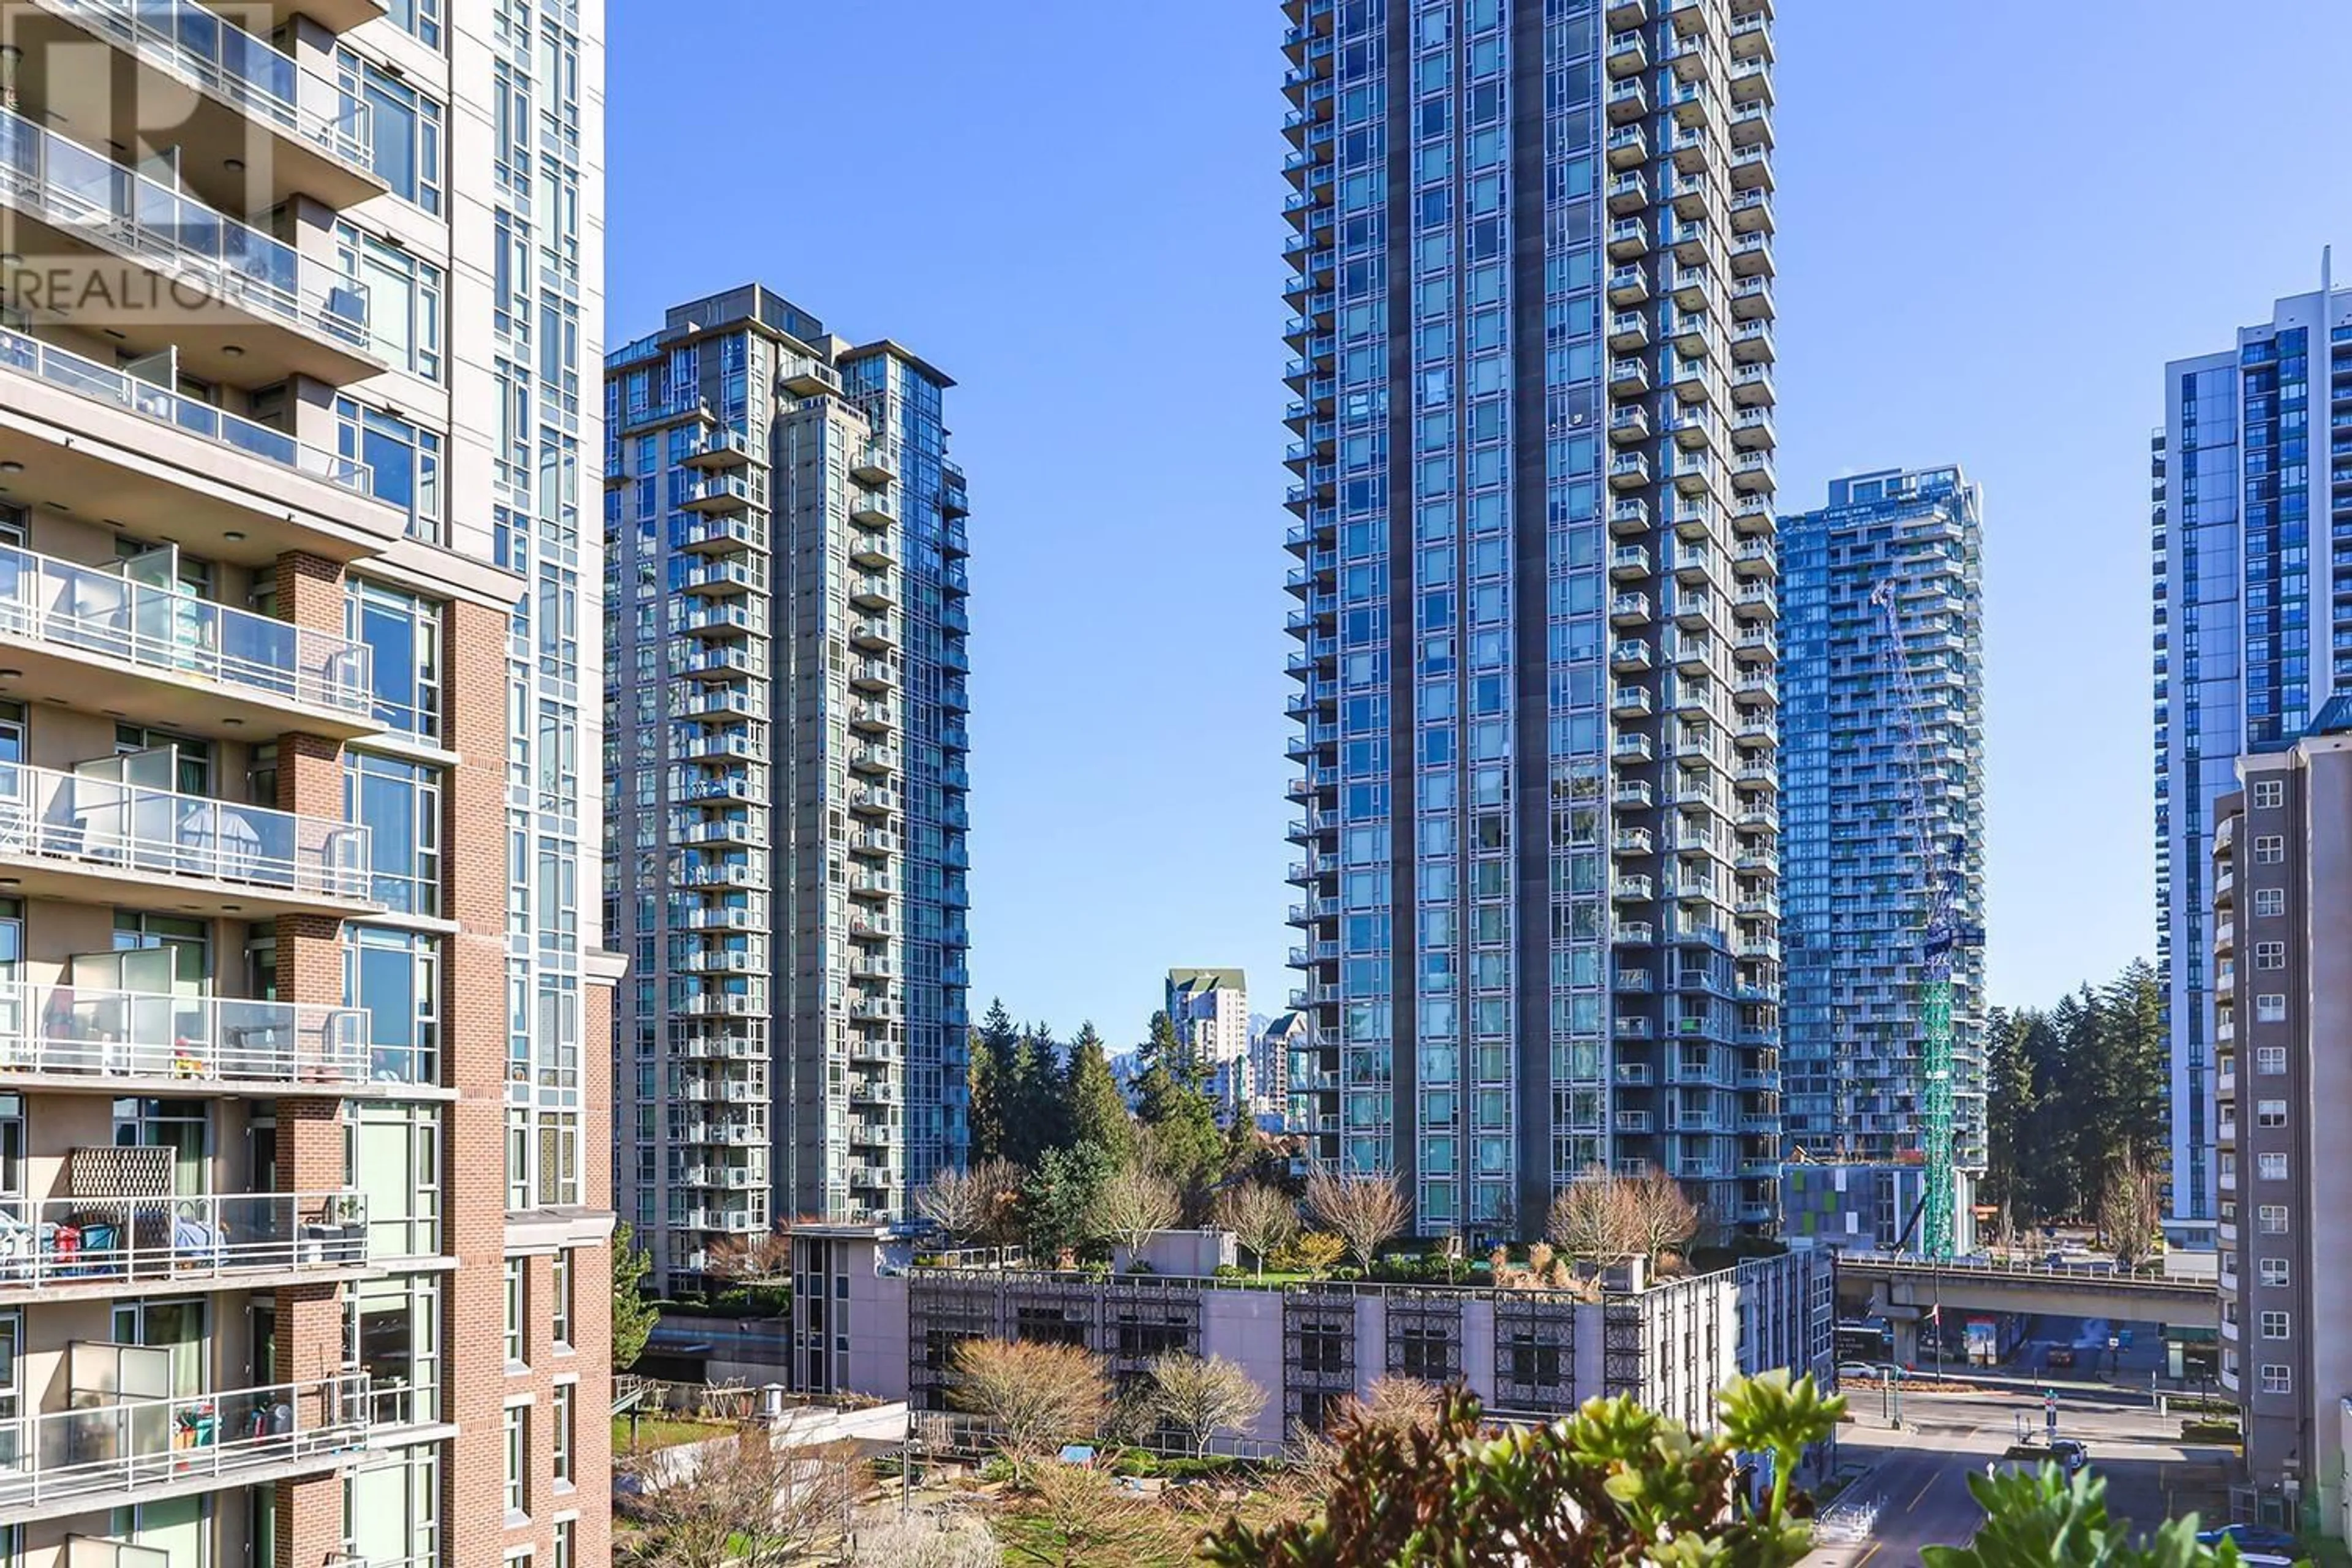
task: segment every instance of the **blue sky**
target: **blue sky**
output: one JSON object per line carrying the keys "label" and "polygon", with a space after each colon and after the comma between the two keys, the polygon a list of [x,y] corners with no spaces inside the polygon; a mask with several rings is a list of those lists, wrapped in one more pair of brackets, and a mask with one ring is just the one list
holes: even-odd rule
{"label": "blue sky", "polygon": [[[973,490],[973,994],[1069,1031],[1090,1016],[1114,1043],[1139,1038],[1170,964],[1244,964],[1263,1008],[1286,991],[1283,549],[1279,9],[1273,0],[610,0],[608,341],[649,331],[666,304],[756,277],[855,339],[894,336],[959,378],[948,414]],[[1781,506],[1812,506],[1839,472],[1958,460],[1987,488],[1991,994],[2035,1002],[2154,950],[2146,448],[2167,359],[2224,347],[2278,295],[2315,288],[2323,243],[2352,279],[2352,99],[2341,90],[2352,10],[2336,0],[2269,0],[2259,30],[2211,0],[1934,5],[1873,0],[1780,0],[1777,180]]]}

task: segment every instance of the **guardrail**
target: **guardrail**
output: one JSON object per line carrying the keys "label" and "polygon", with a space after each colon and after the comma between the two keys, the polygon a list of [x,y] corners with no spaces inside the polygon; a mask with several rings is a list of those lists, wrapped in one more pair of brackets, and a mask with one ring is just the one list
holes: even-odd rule
{"label": "guardrail", "polygon": [[231,1485],[242,1474],[326,1455],[360,1452],[367,1432],[367,1373],[347,1373],[320,1379],[177,1397],[123,1400],[0,1423],[0,1508],[24,1508],[87,1498],[95,1506],[157,1487],[209,1479]]}
{"label": "guardrail", "polygon": [[365,1195],[341,1191],[311,1194],[215,1194],[153,1197],[62,1197],[0,1205],[0,1300],[20,1290],[132,1280],[165,1289],[251,1274],[349,1268],[365,1263],[369,1253]]}
{"label": "guardrail", "polygon": [[1942,1274],[1968,1277],[2070,1281],[2187,1291],[2209,1289],[2210,1282],[2127,1270],[2112,1262],[2084,1261],[2055,1264],[1975,1259],[1939,1260],[1842,1249],[1837,1257],[1840,1270],[1923,1275]]}
{"label": "guardrail", "polygon": [[107,1079],[144,1077],[199,1082],[303,1085],[423,1080],[425,1053],[418,1047],[378,1047],[369,1043],[370,1016],[365,1009],[241,998],[112,990],[62,983],[0,982],[0,1076],[16,1073]]}

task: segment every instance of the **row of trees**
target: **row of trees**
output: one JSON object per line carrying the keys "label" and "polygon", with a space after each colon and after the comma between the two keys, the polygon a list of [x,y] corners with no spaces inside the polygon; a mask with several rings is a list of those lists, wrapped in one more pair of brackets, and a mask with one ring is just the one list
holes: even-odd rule
{"label": "row of trees", "polygon": [[2046,1009],[1994,1009],[1990,1018],[1988,1050],[1988,1168],[1980,1197],[2000,1211],[2001,1226],[2011,1231],[2063,1222],[2098,1222],[2120,1254],[2144,1255],[2152,1245],[2167,1165],[2168,1048],[2164,1031],[2162,994],[2153,967],[2137,960],[2103,987],[2086,985]]}
{"label": "row of trees", "polygon": [[1166,1014],[1154,1014],[1149,1037],[1139,1047],[1132,1105],[1110,1066],[1106,1044],[1089,1021],[1066,1047],[1042,1024],[1016,1026],[1000,1000],[972,1034],[969,1075],[971,1154],[975,1168],[999,1160],[1064,1186],[1140,1162],[1174,1184],[1192,1220],[1203,1217],[1212,1192],[1227,1178],[1269,1157],[1272,1152],[1245,1115],[1221,1125],[1215,1102],[1206,1090],[1207,1068],[1181,1045]]}

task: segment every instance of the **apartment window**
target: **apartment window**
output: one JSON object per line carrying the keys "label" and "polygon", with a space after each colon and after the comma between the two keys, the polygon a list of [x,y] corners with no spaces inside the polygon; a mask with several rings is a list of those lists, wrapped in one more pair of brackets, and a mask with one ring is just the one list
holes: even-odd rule
{"label": "apartment window", "polygon": [[2284,942],[2262,942],[2256,943],[2254,952],[2255,968],[2259,971],[2273,971],[2284,969],[2285,963],[2285,945]]}
{"label": "apartment window", "polygon": [[348,1114],[349,1156],[355,1184],[367,1194],[370,1245],[375,1254],[388,1258],[439,1256],[441,1125],[438,1106],[386,1100],[361,1103]]}
{"label": "apartment window", "polygon": [[2276,780],[2256,781],[2252,786],[2252,802],[2254,808],[2261,809],[2279,808],[2283,804],[2283,782]]}
{"label": "apartment window", "polygon": [[525,1365],[525,1259],[511,1257],[505,1261],[504,1313],[504,1342],[506,1363],[511,1367]]}
{"label": "apartment window", "polygon": [[2265,1394],[2281,1394],[2292,1393],[2292,1379],[2290,1367],[2282,1363],[2263,1363],[2259,1371],[2260,1391]]}
{"label": "apartment window", "polygon": [[368,827],[372,897],[395,913],[437,917],[440,911],[441,773],[437,768],[371,754],[351,753],[345,763],[347,820]]}
{"label": "apartment window", "polygon": [[345,1005],[367,1011],[372,1079],[422,1083],[437,1081],[440,996],[438,938],[385,928],[348,925],[344,929]]}
{"label": "apartment window", "polygon": [[440,105],[348,49],[337,51],[341,91],[367,103],[373,170],[396,194],[428,214],[438,215],[442,209],[443,111]]}
{"label": "apartment window", "polygon": [[2263,1310],[2260,1315],[2260,1335],[2266,1340],[2284,1340],[2289,1338],[2290,1314],[2284,1310]]}
{"label": "apartment window", "polygon": [[504,1410],[504,1490],[506,1513],[510,1521],[526,1518],[526,1479],[528,1471],[528,1433],[529,1404],[525,1401],[507,1405]]}
{"label": "apartment window", "polygon": [[2257,1126],[2266,1129],[2277,1129],[2285,1127],[2287,1119],[2286,1102],[2283,1100],[2264,1100],[2258,1102],[2257,1114]]}
{"label": "apartment window", "polygon": [[2262,1234],[2273,1235],[2288,1234],[2288,1210],[2285,1205],[2261,1205],[2258,1209],[2258,1228]]}
{"label": "apartment window", "polygon": [[388,0],[387,18],[428,47],[436,50],[442,47],[442,0]]}
{"label": "apartment window", "polygon": [[551,1396],[551,1444],[553,1483],[558,1489],[570,1489],[575,1483],[572,1468],[574,1405],[577,1385],[569,1382],[553,1385]]}
{"label": "apartment window", "polygon": [[2287,1156],[2282,1152],[2263,1152],[2259,1154],[2258,1174],[2262,1181],[2284,1181],[2288,1179]]}
{"label": "apartment window", "polygon": [[2261,994],[2255,997],[2255,1021],[2259,1023],[2283,1023],[2286,1017],[2286,1001],[2284,994]]}
{"label": "apartment window", "polygon": [[368,325],[374,351],[393,366],[436,381],[442,378],[444,279],[441,268],[343,223],[337,226],[338,255],[343,270],[359,280],[366,291]]}
{"label": "apartment window", "polygon": [[554,1254],[551,1265],[551,1328],[553,1345],[558,1352],[568,1352],[572,1348],[573,1280],[573,1251],[564,1247]]}
{"label": "apartment window", "polygon": [[2257,836],[2253,842],[2254,862],[2260,865],[2278,864],[2284,862],[2284,837],[2280,835]]}
{"label": "apartment window", "polygon": [[2287,1070],[2286,1047],[2275,1046],[2263,1046],[2255,1049],[2255,1072],[2261,1076],[2283,1076]]}
{"label": "apartment window", "polygon": [[398,731],[436,741],[441,733],[443,664],[441,647],[443,606],[436,602],[373,583],[353,580],[347,595],[346,634],[368,647],[374,717]]}
{"label": "apartment window", "polygon": [[543,1111],[539,1113],[537,1187],[539,1203],[543,1205],[564,1205],[581,1203],[578,1161],[579,1126],[576,1113]]}
{"label": "apartment window", "polygon": [[2259,1260],[2258,1270],[2261,1286],[2271,1288],[2283,1288],[2291,1285],[2291,1265],[2289,1259],[2283,1258],[2263,1258]]}
{"label": "apartment window", "polygon": [[2253,912],[2258,917],[2276,917],[2284,915],[2284,890],[2281,889],[2262,889],[2255,891],[2253,901]]}
{"label": "apartment window", "polygon": [[440,474],[442,437],[394,415],[362,407],[351,398],[337,399],[338,455],[366,464],[372,495],[386,503],[407,510],[409,535],[436,543],[444,540]]}

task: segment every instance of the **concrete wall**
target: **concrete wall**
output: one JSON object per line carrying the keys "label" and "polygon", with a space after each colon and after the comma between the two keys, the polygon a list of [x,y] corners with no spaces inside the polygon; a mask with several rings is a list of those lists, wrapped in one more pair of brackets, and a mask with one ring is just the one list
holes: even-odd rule
{"label": "concrete wall", "polygon": [[2302,1198],[2294,1222],[2308,1232],[2299,1249],[2308,1265],[2309,1292],[2303,1321],[2293,1326],[2305,1343],[2306,1384],[2294,1395],[2314,1443],[2302,1471],[2305,1485],[2319,1489],[2322,1519],[2336,1519],[2346,1493],[2344,1431],[2333,1409],[2352,1388],[2352,1172],[2337,1142],[2352,1125],[2352,739],[2305,742],[2307,848],[2300,892],[2305,913],[2299,947],[2308,966],[2305,1094],[2293,1110],[2295,1148],[2290,1161]]}

